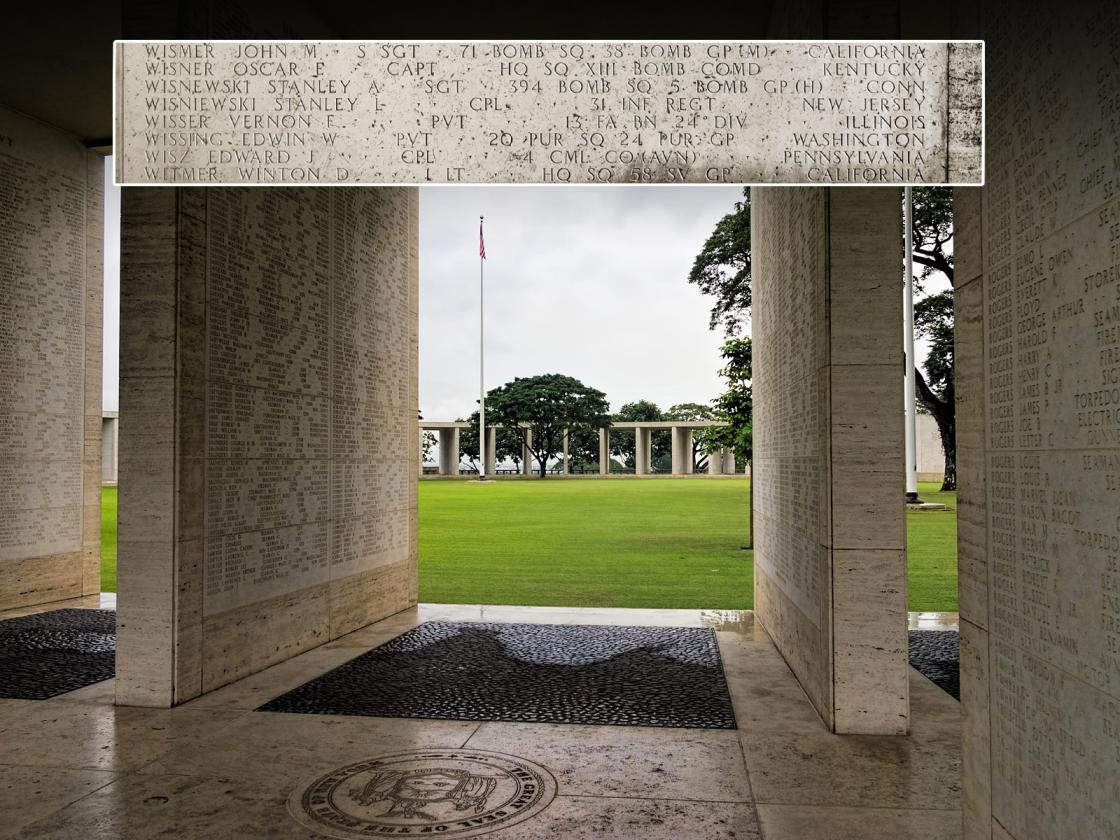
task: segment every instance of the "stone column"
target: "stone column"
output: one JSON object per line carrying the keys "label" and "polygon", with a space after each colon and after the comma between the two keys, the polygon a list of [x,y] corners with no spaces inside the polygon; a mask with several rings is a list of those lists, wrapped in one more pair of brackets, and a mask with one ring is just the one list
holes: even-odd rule
{"label": "stone column", "polygon": [[635,475],[643,475],[651,473],[651,452],[652,430],[647,427],[638,427],[634,429],[635,445]]}
{"label": "stone column", "polygon": [[531,430],[526,429],[524,432],[524,442],[522,448],[522,475],[533,475],[533,455],[528,445],[532,443],[533,437]]}
{"label": "stone column", "polygon": [[569,463],[569,430],[565,429],[563,434],[562,447],[562,474],[566,475],[570,474]]}
{"label": "stone column", "polygon": [[736,461],[734,451],[729,448],[725,448],[722,450],[723,454],[723,468],[724,474],[736,474]]}
{"label": "stone column", "polygon": [[118,475],[118,447],[119,417],[117,412],[103,414],[102,422],[101,481],[106,482],[116,482]]}
{"label": "stone column", "polygon": [[693,430],[689,427],[672,427],[672,474],[677,475],[692,474],[694,469],[692,448],[693,442]]}
{"label": "stone column", "polygon": [[609,428],[604,427],[599,429],[599,475],[608,475],[610,470],[609,439]]}
{"label": "stone column", "polygon": [[438,432],[440,456],[439,475],[447,475],[456,476],[460,474],[460,461],[459,428],[440,428]]}
{"label": "stone column", "polygon": [[121,434],[116,693],[123,705],[166,706],[181,703],[415,604],[417,448],[418,192],[415,188],[200,188],[124,188],[121,227]]}
{"label": "stone column", "polygon": [[100,592],[101,379],[102,323],[103,156],[87,151],[79,137],[0,107],[0,134],[4,160],[0,179],[0,377],[0,611]]}
{"label": "stone column", "polygon": [[752,217],[755,450],[755,611],[828,726],[839,733],[900,734],[908,731],[909,717],[904,506],[900,490],[903,465],[901,294],[902,237],[900,188],[751,188]]}
{"label": "stone column", "polygon": [[496,442],[497,428],[489,425],[486,429],[485,470],[486,475],[493,477],[496,473]]}
{"label": "stone column", "polygon": [[709,454],[708,466],[707,469],[709,475],[719,475],[723,473],[723,448],[720,448]]}

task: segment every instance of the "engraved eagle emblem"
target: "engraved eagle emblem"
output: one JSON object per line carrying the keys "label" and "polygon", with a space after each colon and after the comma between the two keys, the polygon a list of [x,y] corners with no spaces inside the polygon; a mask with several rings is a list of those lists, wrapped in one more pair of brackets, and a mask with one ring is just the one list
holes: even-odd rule
{"label": "engraved eagle emblem", "polygon": [[401,771],[376,771],[363,788],[353,788],[348,792],[354,801],[366,806],[385,801],[392,803],[385,816],[396,815],[411,818],[418,817],[436,821],[437,816],[421,810],[426,806],[439,803],[450,803],[456,811],[473,811],[476,815],[485,809],[487,801],[497,786],[497,779],[476,775],[464,770],[451,768],[431,768]]}

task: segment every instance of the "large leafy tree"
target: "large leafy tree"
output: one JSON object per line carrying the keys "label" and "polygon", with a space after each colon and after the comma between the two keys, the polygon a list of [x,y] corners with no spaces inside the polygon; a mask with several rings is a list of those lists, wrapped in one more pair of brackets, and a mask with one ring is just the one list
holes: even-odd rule
{"label": "large leafy tree", "polygon": [[914,262],[923,268],[917,283],[919,294],[927,280],[934,274],[943,275],[950,283],[949,289],[926,295],[915,302],[915,324],[917,332],[928,342],[929,348],[924,363],[925,371],[914,365],[916,391],[919,402],[937,423],[944,451],[944,477],[942,490],[957,489],[955,429],[954,347],[953,286],[954,274],[953,255],[950,251],[953,235],[952,189],[947,187],[913,188],[912,248]]}
{"label": "large leafy tree", "polygon": [[721,350],[724,365],[719,371],[725,382],[725,390],[714,402],[714,415],[728,422],[727,426],[710,428],[705,436],[709,451],[725,446],[732,451],[738,461],[749,464],[753,456],[752,438],[753,418],[752,366],[752,346],[750,338],[731,338],[726,340]]}
{"label": "large leafy tree", "polygon": [[[716,411],[712,406],[696,403],[681,403],[672,406],[664,412],[664,420],[691,421],[711,421],[719,419]],[[695,430],[692,439],[692,461],[694,470],[701,470],[707,467],[708,453],[713,448],[708,441],[713,428]]]}
{"label": "large leafy tree", "polygon": [[424,431],[422,437],[422,458],[423,462],[430,462],[433,458],[433,452],[437,442],[435,434],[429,431]]}
{"label": "large leafy tree", "polygon": [[[695,259],[687,280],[714,299],[709,324],[713,330],[721,327],[728,338],[737,337],[748,314],[751,303],[751,260],[749,187],[742,201],[736,202],[733,210],[721,219]],[[945,455],[945,480],[942,489],[956,489],[955,409],[953,379],[953,310],[951,289],[923,296],[915,305],[915,323],[918,333],[929,342],[929,351],[921,367],[914,362],[915,388],[920,405],[937,421]],[[920,296],[931,275],[939,273],[953,282],[953,259],[951,247],[953,233],[952,190],[945,187],[920,187],[913,190],[914,211],[912,221],[914,262],[923,268],[917,282]]]}
{"label": "large leafy tree", "polygon": [[585,385],[577,379],[559,374],[545,374],[537,376],[518,378],[489,392],[486,397],[488,418],[516,432],[525,446],[538,461],[540,477],[546,477],[548,461],[561,452],[564,430],[597,429],[609,425],[609,405],[603,392]]}
{"label": "large leafy tree", "polygon": [[688,277],[688,282],[697,285],[701,292],[714,298],[710,316],[710,329],[715,330],[722,327],[727,337],[738,335],[744,317],[751,305],[750,187],[745,187],[743,200],[735,203],[733,211],[720,220],[696,257]]}
{"label": "large leafy tree", "polygon": [[[611,419],[616,422],[642,422],[659,421],[663,419],[663,413],[656,404],[648,400],[638,400],[633,402],[623,404],[619,410]],[[626,467],[633,468],[635,464],[636,443],[634,430],[630,429],[611,430],[610,437],[611,454],[619,458]],[[651,463],[656,463],[663,453],[664,445],[655,435],[651,443]]]}
{"label": "large leafy tree", "polygon": [[572,472],[597,472],[599,464],[599,436],[597,428],[581,427],[569,430],[569,467]]}

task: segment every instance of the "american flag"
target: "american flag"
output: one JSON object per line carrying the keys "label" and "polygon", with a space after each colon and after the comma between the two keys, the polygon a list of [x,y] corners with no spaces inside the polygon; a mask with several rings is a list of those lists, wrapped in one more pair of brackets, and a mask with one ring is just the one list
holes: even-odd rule
{"label": "american flag", "polygon": [[486,253],[483,232],[483,224],[482,217],[480,217],[479,247],[479,254],[481,259],[486,259]]}

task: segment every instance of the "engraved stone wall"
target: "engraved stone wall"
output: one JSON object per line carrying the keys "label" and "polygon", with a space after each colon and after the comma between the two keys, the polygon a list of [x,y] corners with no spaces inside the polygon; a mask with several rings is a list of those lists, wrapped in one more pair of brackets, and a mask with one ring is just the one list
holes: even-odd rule
{"label": "engraved stone wall", "polygon": [[755,365],[755,610],[828,725],[837,732],[894,733],[908,730],[903,502],[899,488],[902,452],[900,235],[901,198],[898,190],[751,188],[754,298],[752,325]]}
{"label": "engraved stone wall", "polygon": [[965,347],[983,362],[958,372],[958,413],[961,432],[960,561],[965,752],[965,837],[1120,837],[1120,470],[1120,202],[1116,186],[1120,144],[1116,130],[1120,85],[1114,66],[1120,27],[1110,3],[1024,10],[996,2],[985,8],[983,25],[990,49],[988,182],[982,191],[957,191],[957,277],[958,366]]}
{"label": "engraved stone wall", "polygon": [[[415,447],[418,195],[414,188],[321,190],[232,188],[219,190],[125,190],[126,268],[122,266],[122,303],[175,337],[165,369],[151,374],[177,397],[170,403],[140,387],[147,373],[122,364],[122,415],[154,413],[152,424],[172,429],[177,461],[128,470],[129,425],[122,427],[122,522],[149,503],[151,481],[166,490],[149,526],[173,519],[163,548],[179,586],[156,597],[176,604],[175,627],[164,626],[166,642],[176,664],[173,684],[163,683],[155,695],[145,685],[158,658],[118,680],[123,702],[151,705],[181,702],[410,605],[415,602]],[[143,643],[143,632],[160,618],[121,598],[121,649]],[[164,255],[158,270],[169,306],[144,306],[152,284],[141,251],[152,244]],[[146,560],[129,546],[130,538],[148,542],[139,526],[122,533],[120,563],[130,571]],[[121,354],[133,363],[152,341],[141,336]]]}
{"label": "engraved stone wall", "polygon": [[0,510],[0,610],[99,592],[100,489],[101,211],[103,159],[86,151],[78,138],[0,107]]}
{"label": "engraved stone wall", "polygon": [[115,132],[119,183],[315,184],[320,183],[397,184],[483,182],[578,183],[815,183],[820,184],[981,183],[982,47],[979,43],[915,42],[433,42],[123,42],[117,44]]}

